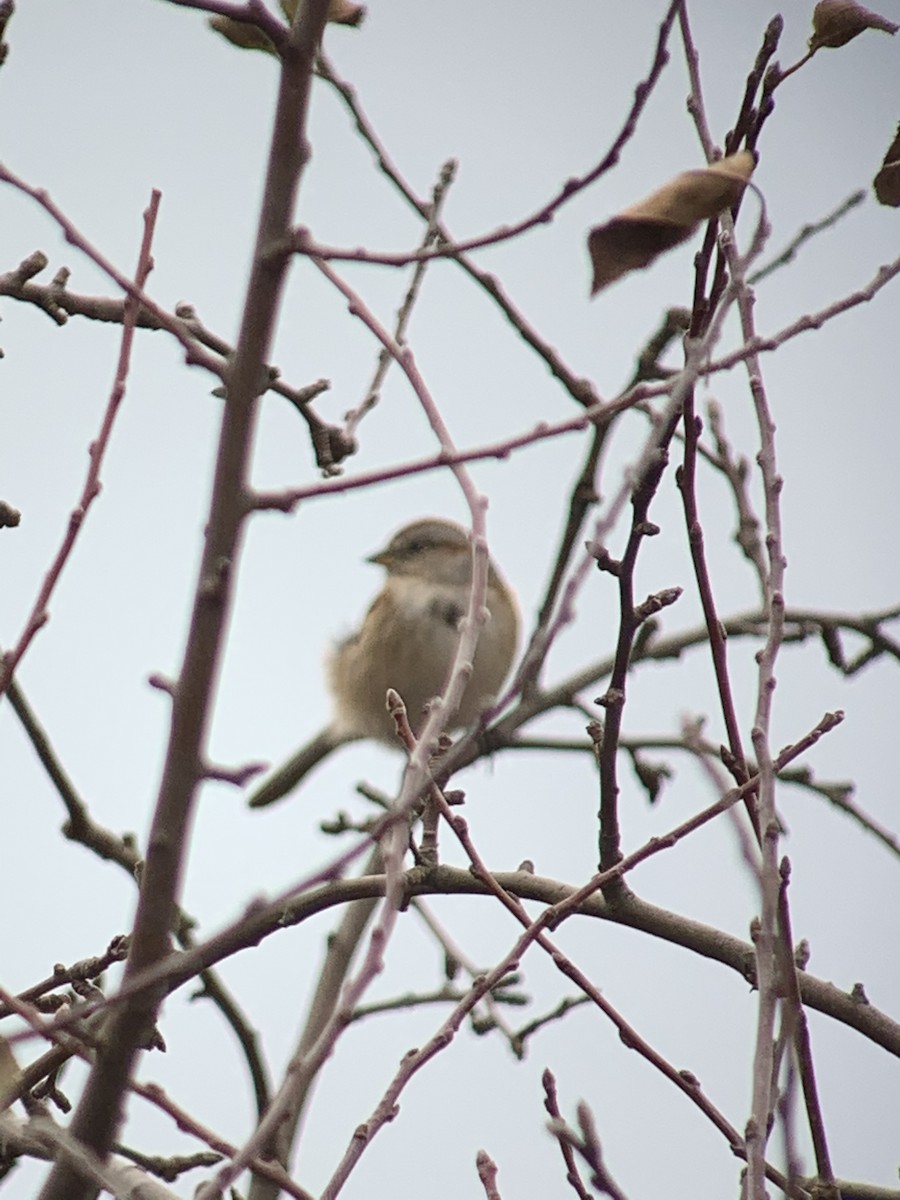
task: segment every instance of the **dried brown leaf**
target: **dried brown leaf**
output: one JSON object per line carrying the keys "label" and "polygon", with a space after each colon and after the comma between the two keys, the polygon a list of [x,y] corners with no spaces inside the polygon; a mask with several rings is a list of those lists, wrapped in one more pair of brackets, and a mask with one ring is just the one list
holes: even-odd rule
{"label": "dried brown leaf", "polygon": [[897,132],[886,154],[882,165],[873,182],[874,189],[879,202],[883,205],[894,207],[900,207],[900,125],[898,125]]}
{"label": "dried brown leaf", "polygon": [[662,253],[686,240],[703,220],[709,219],[737,202],[755,166],[754,156],[748,151],[743,150],[705,168],[683,172],[647,197],[602,225],[594,227],[588,234],[588,250],[593,270],[591,296],[630,271],[648,266]]}
{"label": "dried brown leaf", "polygon": [[867,9],[853,0],[820,0],[813,12],[813,33],[809,41],[809,50],[814,52],[823,47],[832,48],[841,47],[867,29],[876,29],[895,34],[900,26],[884,17]]}
{"label": "dried brown leaf", "polygon": [[277,56],[277,50],[267,35],[258,27],[252,24],[221,15],[214,15],[207,20],[210,27],[234,45],[243,49],[261,50]]}
{"label": "dried brown leaf", "polygon": [[366,14],[366,5],[354,3],[349,0],[330,0],[327,21],[357,27],[361,24]]}
{"label": "dried brown leaf", "polygon": [[755,159],[749,151],[743,150],[706,167],[683,172],[646,198],[618,214],[624,218],[642,218],[670,222],[677,225],[693,227],[736,203],[755,167]]}
{"label": "dried brown leaf", "polygon": [[593,228],[588,235],[588,250],[593,269],[591,296],[632,270],[646,268],[662,253],[688,239],[694,228],[668,224],[663,221],[617,217],[603,225]]}
{"label": "dried brown leaf", "polygon": [[[350,0],[329,0],[329,7],[327,17],[328,22],[358,27],[362,22],[366,14],[365,5],[354,3]],[[298,0],[280,0],[280,6],[288,22],[293,22],[297,10]]]}

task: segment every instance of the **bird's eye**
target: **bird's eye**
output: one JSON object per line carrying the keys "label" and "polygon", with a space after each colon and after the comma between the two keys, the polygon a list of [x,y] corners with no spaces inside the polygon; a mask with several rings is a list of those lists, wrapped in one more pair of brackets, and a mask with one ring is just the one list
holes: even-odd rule
{"label": "bird's eye", "polygon": [[407,548],[407,553],[411,555],[417,555],[426,549],[426,543],[419,540],[415,540],[408,543]]}

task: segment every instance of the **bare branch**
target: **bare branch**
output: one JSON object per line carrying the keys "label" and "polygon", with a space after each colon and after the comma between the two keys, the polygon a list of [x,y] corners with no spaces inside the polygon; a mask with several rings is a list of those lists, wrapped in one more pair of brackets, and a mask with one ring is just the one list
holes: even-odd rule
{"label": "bare branch", "polygon": [[[87,514],[101,490],[100,471],[118,411],[124,397],[133,346],[136,303],[132,293],[141,293],[152,268],[151,248],[161,196],[158,191],[154,191],[144,217],[144,232],[133,286],[129,285],[118,361],[113,385],[98,435],[89,448],[89,467],[79,499],[70,514],[66,533],[49,569],[18,641],[4,656],[0,664],[0,697],[7,688],[23,656],[34,637],[49,619],[48,604],[70,555]],[[5,169],[0,166],[0,178],[12,182]]]}
{"label": "bare branch", "polygon": [[[271,262],[270,248],[284,238],[292,213],[299,178],[308,155],[304,132],[313,62],[326,17],[327,0],[309,0],[291,31],[291,54],[284,60],[259,228],[239,339],[229,378],[229,401],[223,410],[217,465],[203,555],[186,648],[172,707],[170,740],[150,837],[125,981],[168,954],[171,923],[182,875],[189,823],[196,791],[214,679],[221,654],[240,529],[244,518],[243,494],[255,419],[257,383],[270,343],[287,260]],[[72,1136],[102,1157],[115,1139],[123,1094],[146,1027],[153,1022],[162,994],[143,990],[111,1015],[106,1052],[94,1065],[71,1125]],[[53,1169],[41,1193],[41,1200],[87,1200],[91,1191],[63,1159]]]}
{"label": "bare branch", "polygon": [[[622,150],[633,135],[643,110],[661,73],[669,59],[667,44],[672,25],[681,0],[672,0],[659,28],[653,61],[648,76],[637,85],[631,109],[611,147],[601,161],[584,175],[567,180],[555,196],[534,213],[511,225],[505,225],[490,233],[455,243],[441,225],[436,226],[442,244],[433,250],[421,250],[413,254],[392,254],[358,250],[343,251],[333,247],[324,247],[311,242],[308,230],[299,229],[296,235],[296,251],[323,259],[340,259],[394,266],[403,266],[437,257],[454,257],[463,265],[462,257],[471,251],[510,240],[533,228],[548,224],[563,205],[617,165]],[[428,218],[427,206],[415,198],[377,145],[374,137],[359,113],[354,110],[358,130],[372,145],[381,168],[422,216]],[[320,59],[320,73],[337,88],[348,104],[356,102],[352,90],[339,83],[328,63]]]}
{"label": "bare branch", "polygon": [[[390,366],[394,359],[387,347],[381,347],[375,372],[364,399],[361,404],[345,415],[344,433],[348,440],[354,439],[361,420],[378,402],[383,384]],[[443,167],[438,181],[433,190],[428,220],[422,238],[422,249],[426,249],[438,238],[437,229],[444,200],[455,176],[456,162],[450,159]],[[418,261],[405,297],[398,312],[393,337],[398,345],[406,345],[405,335],[414,305],[425,277],[427,261]]]}

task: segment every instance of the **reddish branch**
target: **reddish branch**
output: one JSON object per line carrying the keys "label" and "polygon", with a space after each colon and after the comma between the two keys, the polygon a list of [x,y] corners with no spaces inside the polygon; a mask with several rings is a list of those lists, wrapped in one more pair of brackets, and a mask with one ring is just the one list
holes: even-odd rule
{"label": "reddish branch", "polygon": [[[305,129],[314,58],[326,17],[328,0],[310,0],[303,7],[284,52],[274,128],[255,251],[223,416],[204,550],[184,658],[174,692],[169,744],[149,841],[125,982],[169,954],[171,924],[180,889],[192,813],[199,783],[213,690],[223,646],[242,527],[246,512],[244,497],[255,418],[258,382],[270,346],[288,260],[273,250],[283,242],[291,220],[301,172],[310,155]],[[111,1015],[104,1040],[71,1125],[73,1135],[100,1156],[107,1154],[122,1117],[122,1101],[145,1031],[152,1024],[164,995],[164,988],[141,990]],[[67,1160],[58,1161],[41,1192],[41,1200],[88,1200],[94,1189]]]}
{"label": "reddish branch", "polygon": [[[696,580],[709,636],[709,644],[722,712],[727,732],[729,752],[725,763],[738,785],[746,782],[749,773],[745,756],[729,677],[725,633],[717,612],[705,553],[703,532],[696,495],[696,470],[697,448],[702,422],[694,413],[693,392],[686,401],[684,415],[684,458],[676,478],[682,497],[690,551]],[[754,796],[748,795],[744,803],[757,840],[761,837]]]}
{"label": "reddish branch", "polygon": [[[384,1095],[363,1126],[364,1136],[354,1136],[334,1174],[322,1193],[321,1200],[335,1200],[365,1149],[379,1130],[391,1119],[400,1095],[416,1073],[453,1040],[465,1016],[477,1002],[509,972],[516,969],[525,951],[533,944],[541,945],[550,955],[556,967],[573,980],[616,1025],[627,1046],[637,1050],[698,1106],[726,1138],[733,1152],[743,1160],[747,1155],[744,1139],[702,1092],[697,1082],[689,1073],[678,1070],[646,1043],[608,1002],[594,985],[547,937],[546,930],[555,928],[591,896],[608,884],[611,873],[620,874],[635,856],[623,860],[609,872],[601,873],[582,888],[568,894],[564,899],[544,910],[533,922],[517,897],[504,880],[491,874],[481,860],[468,835],[466,823],[444,804],[443,814],[461,841],[470,860],[473,874],[485,889],[499,900],[524,927],[524,932],[507,955],[481,979],[475,982],[468,997],[458,1006],[433,1037],[421,1048],[408,1053]],[[802,1197],[801,1190],[790,1185],[781,1173],[766,1164],[764,1173],[791,1196]],[[835,718],[826,718],[810,736],[815,740],[826,729],[831,727]],[[734,803],[743,789],[736,789],[728,798],[727,807]],[[628,905],[617,905],[615,910],[627,915]]]}
{"label": "reddish branch", "polygon": [[[640,116],[661,73],[669,60],[667,45],[672,25],[683,0],[672,0],[659,28],[654,56],[649,73],[636,87],[632,106],[620,131],[604,157],[585,174],[568,179],[553,197],[532,214],[512,224],[502,226],[492,232],[455,243],[443,227],[437,226],[442,243],[434,249],[422,249],[407,253],[383,253],[360,249],[348,250],[321,245],[313,241],[309,229],[299,228],[295,234],[295,248],[298,253],[311,255],[324,260],[344,260],[400,267],[434,258],[449,257],[459,260],[469,252],[510,240],[533,228],[549,224],[562,206],[617,165],[622,151],[635,132]],[[346,85],[339,84],[328,65],[321,61],[320,72],[342,92]],[[409,192],[403,191],[406,197],[422,216],[428,216],[425,205]],[[380,166],[385,170],[386,158],[379,155]]]}
{"label": "reddish branch", "polygon": [[[138,305],[133,295],[129,294],[124,306],[122,335],[114,382],[98,435],[89,448],[89,467],[79,500],[70,514],[66,533],[49,569],[18,641],[3,657],[0,667],[0,696],[6,690],[26,650],[37,633],[49,619],[48,604],[63,570],[71,555],[89,509],[101,490],[100,472],[116,418],[125,392],[134,338],[135,319]],[[135,289],[142,291],[152,268],[151,247],[161,195],[154,190],[144,217],[144,232],[135,277]]]}
{"label": "reddish branch", "polygon": [[823,1184],[823,1200],[839,1200],[827,1142],[823,1116],[816,1081],[808,1023],[801,999],[794,953],[788,893],[791,867],[786,857],[781,864],[780,873],[781,881],[778,900],[778,920],[779,924],[777,950],[780,980],[783,986],[794,1041],[818,1175]]}
{"label": "reddish branch", "polygon": [[[353,880],[342,879],[346,865],[382,836],[388,825],[407,818],[391,811],[374,826],[369,836],[318,874],[319,886],[311,878],[286,890],[264,904],[253,904],[241,917],[192,950],[171,958],[125,980],[117,993],[100,1003],[85,1004],[79,1011],[79,1020],[103,1008],[118,1005],[143,989],[163,985],[169,993],[196,976],[197,972],[224,960],[237,951],[257,944],[263,938],[335,905],[383,893],[383,876],[369,876]],[[614,868],[595,877],[578,890],[522,872],[495,876],[510,895],[558,903],[562,891],[566,898],[565,914],[578,911],[645,929],[648,914],[663,912],[633,899],[612,911],[608,906],[589,903],[595,892],[612,878],[623,876],[641,863],[674,845],[739,802],[756,781],[754,776],[743,787],[732,789],[711,805],[663,835],[654,838],[621,860]],[[700,927],[681,918],[669,917],[650,931],[718,959],[746,974],[749,948],[725,935],[708,929],[713,941],[698,933]],[[461,873],[445,868],[423,872],[413,869],[406,881],[410,894],[432,894],[448,887],[451,892],[460,891]],[[781,771],[843,720],[842,712],[826,714],[816,727],[778,755],[774,766]],[[900,1030],[892,1033],[892,1022],[881,1026],[872,1005],[851,1023],[900,1056]],[[804,976],[804,1002],[819,1008],[824,1001],[811,976]],[[730,956],[722,948],[731,943],[742,950]],[[480,893],[485,889],[480,885],[462,887],[462,891]],[[62,1018],[54,1028],[64,1031],[72,1019]]]}
{"label": "reddish branch", "polygon": [[587,1190],[580,1176],[571,1142],[557,1133],[557,1127],[562,1124],[563,1118],[559,1107],[555,1076],[549,1068],[542,1073],[542,1085],[545,1093],[544,1106],[550,1118],[552,1132],[556,1138],[567,1169],[566,1178],[579,1200],[591,1200],[590,1194]]}

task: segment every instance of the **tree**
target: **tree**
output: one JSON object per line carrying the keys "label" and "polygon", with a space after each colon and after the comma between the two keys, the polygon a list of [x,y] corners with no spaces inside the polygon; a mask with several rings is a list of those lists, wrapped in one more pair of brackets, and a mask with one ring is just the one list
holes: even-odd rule
{"label": "tree", "polygon": [[[257,6],[196,0],[176,6],[83,6],[46,18],[3,14],[6,130],[3,163],[5,418],[2,750],[7,800],[2,883],[10,937],[0,999],[10,1054],[2,1069],[7,1195],[84,1196],[100,1189],[211,1195],[234,1182],[249,1195],[554,1195],[719,1194],[743,1173],[744,1194],[889,1196],[899,1028],[891,1010],[895,824],[887,784],[897,691],[892,374],[893,212],[857,192],[876,174],[896,123],[893,23],[852,4],[817,6],[809,54],[805,13],[781,22],[751,3],[728,15],[704,3],[627,14],[472,6],[374,9],[361,29],[327,27],[325,0],[309,0],[292,27]],[[277,764],[326,719],[321,647],[357,621],[375,584],[357,561],[410,519],[429,512],[463,519],[519,588],[526,638],[497,710],[434,757],[410,743],[411,764],[368,742],[341,748],[277,808],[248,810],[261,759]],[[615,255],[646,246],[647,197],[675,178],[679,205],[713,159],[745,150],[755,159],[691,237],[588,299],[587,230],[612,230]],[[271,48],[246,52],[208,29],[206,17],[248,20]],[[649,234],[673,244],[671,189]],[[135,217],[146,208],[137,270]]]}

